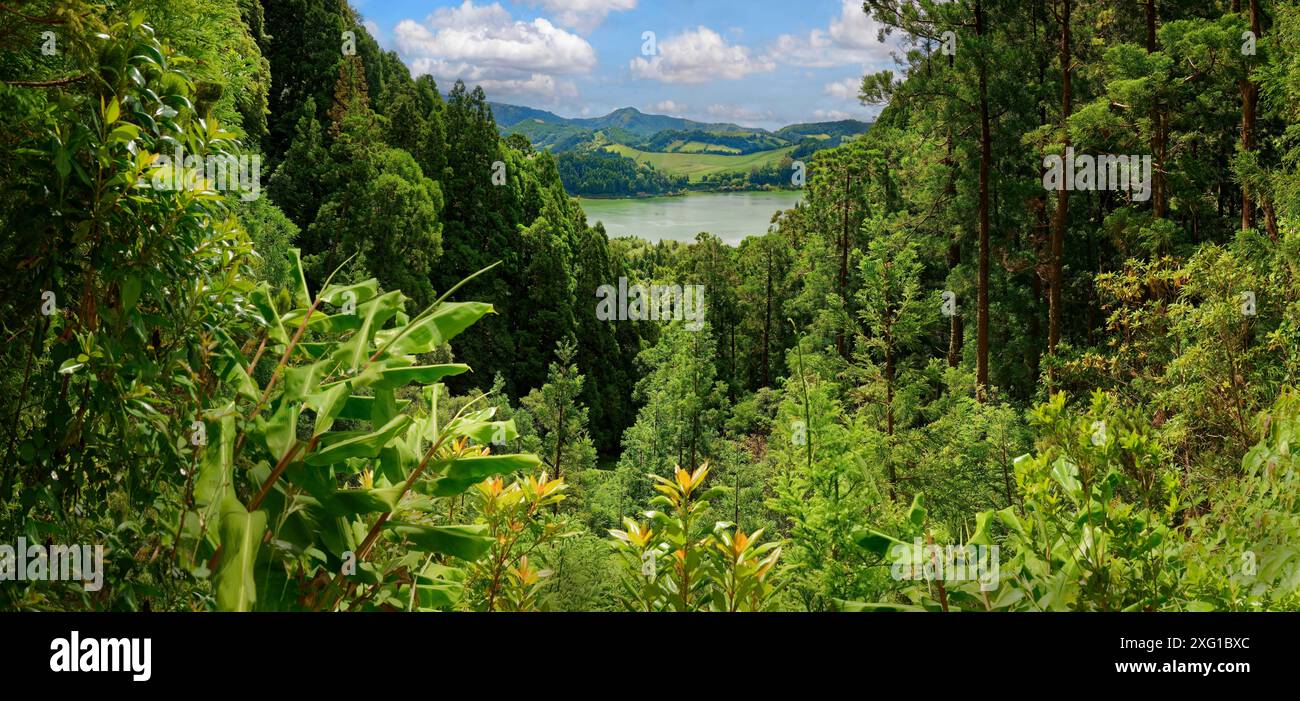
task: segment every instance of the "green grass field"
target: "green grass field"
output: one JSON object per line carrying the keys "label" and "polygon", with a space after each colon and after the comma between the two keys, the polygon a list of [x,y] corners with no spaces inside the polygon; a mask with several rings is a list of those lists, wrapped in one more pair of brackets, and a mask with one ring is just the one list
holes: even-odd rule
{"label": "green grass field", "polygon": [[719,152],[726,154],[738,154],[741,149],[696,141],[683,142],[679,140],[674,142],[668,146],[667,150],[676,153],[700,153],[708,151]]}
{"label": "green grass field", "polygon": [[745,155],[732,155],[685,153],[662,153],[646,152],[621,144],[613,144],[606,147],[607,150],[632,158],[640,163],[648,163],[661,172],[672,175],[686,175],[693,183],[706,175],[729,172],[747,172],[753,168],[774,164],[779,164],[783,157],[796,147],[792,146]]}

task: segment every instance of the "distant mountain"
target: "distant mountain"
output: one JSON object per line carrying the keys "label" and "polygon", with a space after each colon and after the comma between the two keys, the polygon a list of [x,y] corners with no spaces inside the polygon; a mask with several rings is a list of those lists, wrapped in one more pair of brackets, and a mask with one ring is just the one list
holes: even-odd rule
{"label": "distant mountain", "polygon": [[774,132],[728,123],[705,123],[683,118],[644,113],[633,107],[621,108],[598,118],[566,118],[544,110],[501,103],[489,103],[501,133],[522,133],[536,147],[562,152],[588,147],[601,147],[610,143],[627,145],[654,152],[750,153],[803,143],[802,152],[838,145],[844,138],[867,132],[870,123],[855,120],[794,124]]}
{"label": "distant mountain", "polygon": [[558,116],[550,112],[528,107],[498,103],[488,103],[499,127],[508,127],[527,121],[539,124],[550,124],[555,125],[568,124],[570,120]]}
{"label": "distant mountain", "polygon": [[630,107],[617,110],[603,117],[588,119],[572,120],[576,124],[594,129],[620,128],[642,137],[650,137],[663,130],[692,131],[709,131],[723,133],[746,133],[761,132],[762,130],[743,127],[729,123],[703,123],[683,118],[646,114]]}
{"label": "distant mountain", "polygon": [[663,130],[692,131],[709,131],[721,133],[767,133],[766,130],[744,127],[729,123],[704,123],[682,118],[644,113],[632,107],[618,109],[602,117],[590,118],[565,118],[543,110],[500,103],[489,103],[499,127],[507,129],[528,121],[537,124],[566,125],[596,131],[614,128],[623,129],[645,139]]}
{"label": "distant mountain", "polygon": [[785,171],[792,164],[868,131],[870,123],[854,120],[793,124],[774,131],[725,123],[703,123],[684,118],[647,114],[629,106],[596,118],[565,118],[545,110],[501,103],[489,103],[501,134],[523,135],[534,147],[555,153],[561,177],[569,194],[591,196],[643,196],[694,190],[735,190],[780,188],[788,177]]}

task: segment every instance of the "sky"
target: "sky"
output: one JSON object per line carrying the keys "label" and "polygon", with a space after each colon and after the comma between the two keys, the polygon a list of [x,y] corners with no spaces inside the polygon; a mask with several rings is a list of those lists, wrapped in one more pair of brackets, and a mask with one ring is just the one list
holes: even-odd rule
{"label": "sky", "polygon": [[858,87],[864,73],[894,68],[895,44],[878,42],[878,25],[863,13],[858,0],[500,0],[350,0],[382,47],[396,51],[415,75],[431,74],[445,92],[458,79],[484,88],[490,100],[548,110],[565,117],[596,117],[622,107],[708,122],[728,122],[771,129],[798,122],[873,118],[880,108],[859,104]]}

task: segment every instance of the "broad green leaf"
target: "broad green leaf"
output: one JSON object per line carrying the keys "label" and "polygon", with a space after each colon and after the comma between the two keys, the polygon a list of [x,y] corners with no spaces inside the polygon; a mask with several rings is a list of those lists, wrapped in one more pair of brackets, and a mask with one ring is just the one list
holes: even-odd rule
{"label": "broad green leaf", "polygon": [[448,430],[451,435],[469,437],[478,444],[504,444],[514,440],[518,437],[518,431],[513,419],[505,421],[490,421],[495,412],[495,408],[482,412],[477,412],[471,417],[464,417],[448,425]]}
{"label": "broad green leaf", "polygon": [[[357,420],[370,420],[373,415],[373,409],[374,397],[352,395],[348,397],[344,406],[338,418]],[[402,400],[397,403],[398,412],[404,411],[410,404],[412,400]]]}
{"label": "broad green leaf", "polygon": [[422,319],[400,330],[400,337],[395,340],[389,348],[389,354],[396,355],[420,354],[431,352],[450,340],[475,323],[485,315],[494,311],[492,305],[478,302],[445,303]]}
{"label": "broad green leaf", "polygon": [[493,456],[469,457],[440,461],[434,465],[433,470],[443,475],[434,481],[428,492],[431,496],[451,496],[459,494],[488,477],[537,468],[541,463],[537,456],[520,454]]}
{"label": "broad green leaf", "polygon": [[268,451],[277,462],[289,451],[296,441],[296,430],[301,407],[297,402],[287,401],[280,403],[275,411],[267,419],[260,416],[255,420],[256,432],[264,441]]}
{"label": "broad green leaf", "polygon": [[377,389],[394,389],[415,382],[426,384],[436,382],[445,377],[459,375],[469,371],[470,366],[462,364],[443,364],[440,365],[392,368],[381,371],[378,380],[372,384]]}
{"label": "broad green leaf", "polygon": [[996,512],[999,519],[1008,529],[1023,537],[1028,535],[1024,526],[1017,515],[1011,507]]}
{"label": "broad green leaf", "polygon": [[334,516],[352,516],[360,514],[392,512],[402,496],[405,486],[399,485],[375,489],[338,490],[322,498],[317,494],[318,501],[325,510]]}
{"label": "broad green leaf", "polygon": [[[348,285],[331,285],[321,292],[320,298],[326,303],[336,307],[342,307],[346,302],[351,301],[358,305],[358,306],[369,301],[378,295],[379,284],[378,280],[373,278],[356,284]],[[348,293],[354,295],[356,299],[350,299]]]}
{"label": "broad green leaf", "polygon": [[261,392],[249,374],[242,361],[237,358],[230,358],[225,361],[229,368],[224,375],[224,379],[232,383],[240,396],[252,401],[256,401],[260,398]]}
{"label": "broad green leaf", "polygon": [[976,515],[976,524],[974,533],[968,541],[970,544],[983,545],[992,545],[990,529],[991,519],[996,514],[992,511],[984,511]]}
{"label": "broad green leaf", "polygon": [[106,139],[107,143],[123,143],[131,141],[138,138],[140,130],[138,126],[128,123],[124,123],[115,127],[108,135]]}
{"label": "broad green leaf", "polygon": [[291,251],[295,266],[294,271],[295,273],[293,298],[296,306],[305,309],[311,307],[312,301],[302,269],[301,253],[299,248],[292,248]]}
{"label": "broad green leaf", "polygon": [[249,513],[232,497],[224,501],[220,527],[221,556],[213,579],[218,609],[224,611],[250,611],[257,600],[254,567],[267,522],[267,517],[264,511]]}
{"label": "broad green leaf", "polygon": [[316,415],[313,430],[313,435],[318,436],[328,432],[348,402],[351,389],[350,383],[344,382],[335,385],[323,391],[308,395],[305,403]]}
{"label": "broad green leaf", "polygon": [[376,472],[394,483],[402,483],[408,478],[410,470],[418,463],[420,457],[415,454],[405,441],[398,441],[382,449],[380,456],[380,467]]}
{"label": "broad green leaf", "polygon": [[300,365],[286,368],[283,372],[283,394],[285,401],[302,402],[310,395],[320,391],[319,382],[327,364],[323,362],[318,362],[307,365]]}
{"label": "broad green leaf", "polygon": [[235,418],[233,412],[227,411],[218,422],[207,421],[205,428],[207,445],[204,449],[194,487],[195,503],[201,507],[220,503],[222,497],[232,488],[234,470],[233,449],[236,437]]}
{"label": "broad green leaf", "polygon": [[117,121],[120,115],[120,104],[115,96],[108,100],[104,108],[104,124],[111,125]]}
{"label": "broad green leaf", "polygon": [[1081,497],[1082,487],[1077,477],[1078,468],[1064,457],[1060,457],[1054,463],[1050,472],[1051,477],[1062,487],[1070,498],[1076,500]]}
{"label": "broad green leaf", "polygon": [[305,459],[306,465],[321,466],[342,462],[350,458],[376,458],[386,444],[411,423],[411,416],[402,414],[398,416],[377,431],[353,437],[331,445],[309,455]]}
{"label": "broad green leaf", "polygon": [[[355,331],[361,328],[362,318],[355,314],[325,314],[318,310],[312,315],[308,323],[308,328],[315,333],[328,335],[339,334],[350,331]],[[301,315],[295,315],[296,322],[301,324]]]}
{"label": "broad green leaf", "polygon": [[141,292],[141,282],[138,276],[130,275],[123,279],[121,286],[121,298],[123,309],[127,311],[131,311],[135,308]]}
{"label": "broad green leaf", "polygon": [[449,555],[471,561],[477,560],[489,550],[493,541],[485,525],[428,526],[397,521],[391,521],[385,524],[385,529],[402,538],[409,540],[414,547],[422,551]]}
{"label": "broad green leaf", "polygon": [[853,534],[852,538],[858,545],[871,553],[881,557],[887,556],[891,548],[897,545],[909,546],[907,543],[887,535],[871,529],[861,529]]}
{"label": "broad green leaf", "polygon": [[436,563],[429,563],[416,577],[416,592],[420,610],[433,610],[449,607],[458,602],[463,595],[465,574],[463,570]]}
{"label": "broad green leaf", "polygon": [[271,297],[268,284],[264,282],[250,294],[249,299],[257,311],[261,323],[266,327],[269,339],[286,346],[290,341]]}
{"label": "broad green leaf", "polygon": [[398,415],[395,393],[393,389],[384,388],[375,390],[375,401],[371,403],[372,413],[370,419],[371,425],[385,425]]}
{"label": "broad green leaf", "polygon": [[358,306],[357,311],[362,319],[361,327],[348,341],[340,345],[337,355],[342,362],[346,363],[350,371],[355,373],[368,358],[370,354],[371,342],[376,332],[400,310],[403,297],[398,290],[383,295]]}
{"label": "broad green leaf", "polygon": [[919,529],[923,527],[925,522],[927,511],[924,506],[924,499],[922,494],[919,493],[915,496],[907,515],[908,522],[915,528]]}

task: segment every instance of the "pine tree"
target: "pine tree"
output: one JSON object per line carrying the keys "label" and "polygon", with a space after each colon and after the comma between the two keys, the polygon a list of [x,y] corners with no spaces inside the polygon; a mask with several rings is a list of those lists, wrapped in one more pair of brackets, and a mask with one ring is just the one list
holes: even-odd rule
{"label": "pine tree", "polygon": [[575,362],[576,346],[572,341],[565,340],[556,345],[556,361],[551,363],[546,384],[523,397],[522,406],[530,413],[541,439],[540,454],[556,479],[591,469],[595,462],[595,449],[588,431],[588,410],[578,402],[585,381]]}

